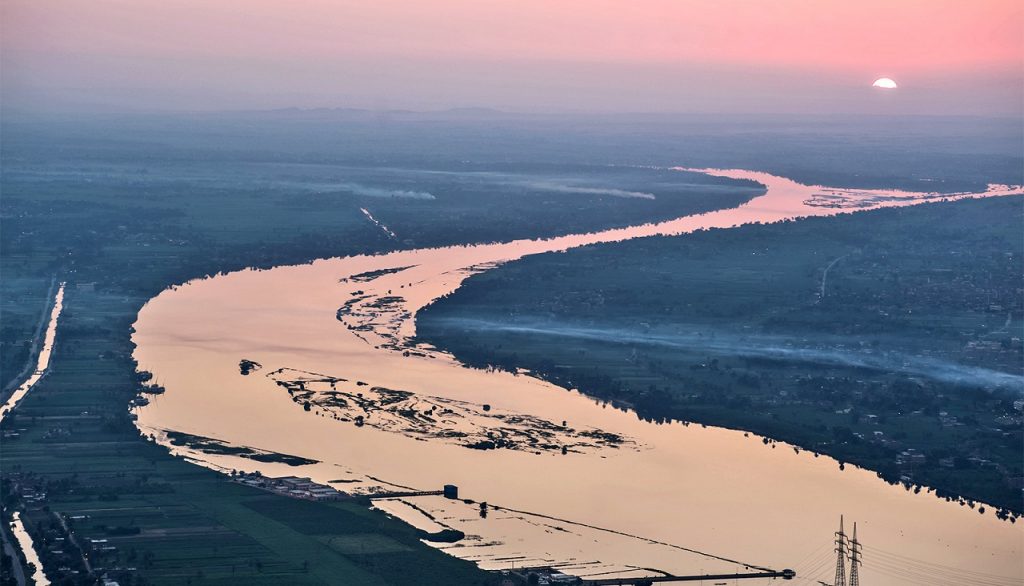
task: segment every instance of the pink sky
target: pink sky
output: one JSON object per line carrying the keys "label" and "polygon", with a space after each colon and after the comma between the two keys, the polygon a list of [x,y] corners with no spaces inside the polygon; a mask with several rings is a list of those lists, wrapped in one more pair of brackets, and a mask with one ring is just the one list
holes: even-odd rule
{"label": "pink sky", "polygon": [[[1018,113],[1024,76],[1024,4],[1018,0],[474,0],[274,1],[160,0],[4,0],[2,41],[5,95],[14,102],[53,99],[191,108],[386,105],[396,107],[492,106],[515,109],[684,110],[805,110],[811,102],[819,109],[938,111],[942,113]],[[880,99],[858,91],[882,75],[901,82],[900,96]]]}

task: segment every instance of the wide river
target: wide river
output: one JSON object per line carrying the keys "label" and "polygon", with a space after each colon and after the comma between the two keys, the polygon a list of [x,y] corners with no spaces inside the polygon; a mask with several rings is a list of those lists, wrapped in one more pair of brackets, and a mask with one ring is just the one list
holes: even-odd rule
{"label": "wide river", "polygon": [[[766,186],[765,193],[736,208],[659,223],[549,239],[401,251],[388,254],[330,259],[262,271],[248,270],[194,281],[164,291],[143,308],[135,325],[136,359],[167,391],[137,410],[139,428],[170,447],[167,431],[190,433],[257,450],[303,457],[317,462],[295,467],[171,446],[174,452],[215,469],[258,471],[270,476],[300,475],[353,492],[395,491],[402,487],[433,491],[448,483],[458,485],[461,497],[491,503],[485,517],[477,505],[435,496],[375,501],[378,507],[428,531],[447,526],[465,532],[468,537],[444,550],[489,568],[554,564],[573,574],[596,577],[651,575],[653,569],[676,574],[743,571],[744,564],[797,570],[799,584],[814,579],[833,580],[832,538],[841,514],[857,525],[865,556],[861,576],[869,584],[903,584],[932,575],[934,584],[1011,584],[1023,581],[1024,528],[961,505],[885,483],[872,473],[784,445],[769,445],[753,434],[698,425],[656,424],[528,375],[468,369],[443,352],[409,346],[418,309],[459,287],[467,276],[521,256],[643,236],[681,234],[703,229],[917,203],[940,196],[876,190],[851,190],[803,185],[781,177],[741,170],[700,170],[716,176],[754,180]],[[502,438],[517,438],[512,449],[478,450],[466,445]],[[1022,193],[1022,189],[993,185],[986,192],[953,197],[981,197]],[[258,363],[247,376],[239,372],[242,359]]]}

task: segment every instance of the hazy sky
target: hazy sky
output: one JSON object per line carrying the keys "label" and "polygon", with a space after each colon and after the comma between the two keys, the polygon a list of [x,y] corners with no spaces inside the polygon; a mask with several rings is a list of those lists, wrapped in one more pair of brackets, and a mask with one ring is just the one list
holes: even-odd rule
{"label": "hazy sky", "polygon": [[[213,109],[304,107],[439,108],[481,106],[524,111],[841,112],[1021,115],[1024,89],[1024,2],[1017,0],[295,0],[2,0],[2,94],[6,108]],[[890,92],[869,88],[872,80],[890,76],[902,86]]]}

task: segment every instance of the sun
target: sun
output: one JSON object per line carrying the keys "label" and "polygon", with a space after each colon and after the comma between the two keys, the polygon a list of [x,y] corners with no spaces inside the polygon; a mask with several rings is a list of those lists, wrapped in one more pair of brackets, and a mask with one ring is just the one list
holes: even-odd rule
{"label": "sun", "polygon": [[877,88],[888,89],[896,89],[898,86],[895,81],[887,77],[883,77],[878,79],[873,82],[872,86]]}

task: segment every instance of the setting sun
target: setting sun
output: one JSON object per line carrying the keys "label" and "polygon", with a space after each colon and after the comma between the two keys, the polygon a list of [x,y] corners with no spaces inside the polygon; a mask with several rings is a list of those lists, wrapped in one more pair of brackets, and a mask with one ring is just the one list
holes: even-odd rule
{"label": "setting sun", "polygon": [[764,584],[1024,586],[1024,140],[1024,0],[485,0],[0,0],[0,585],[449,586]]}

